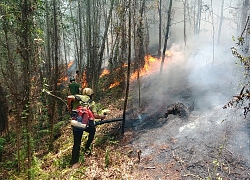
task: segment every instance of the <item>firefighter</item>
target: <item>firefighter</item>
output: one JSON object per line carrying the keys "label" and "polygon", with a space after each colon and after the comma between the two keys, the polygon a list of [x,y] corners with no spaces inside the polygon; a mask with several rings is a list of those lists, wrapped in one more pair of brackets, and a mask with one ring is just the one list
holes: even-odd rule
{"label": "firefighter", "polygon": [[[72,126],[73,132],[74,143],[72,151],[72,154],[71,165],[78,163],[79,159],[81,142],[82,136],[84,131],[88,133],[88,137],[87,141],[85,145],[85,149],[84,150],[86,154],[90,154],[91,152],[91,144],[94,138],[96,130],[94,123],[89,123],[89,127],[88,125],[87,128],[83,130],[76,127]],[[68,105],[69,110],[71,109],[75,109],[81,104],[89,103],[88,104],[88,105],[90,108],[91,112],[92,112],[95,119],[101,119],[101,120],[105,119],[106,116],[105,115],[101,115],[97,113],[97,109],[95,103],[92,98],[93,98],[94,93],[92,89],[90,88],[84,88],[82,92],[82,95],[70,96],[68,96]],[[73,107],[71,107],[71,104],[73,104]],[[79,100],[80,97],[80,102]]]}
{"label": "firefighter", "polygon": [[82,78],[80,74],[79,70],[76,70],[75,80],[77,83],[82,84]]}
{"label": "firefighter", "polygon": [[76,78],[72,77],[70,79],[70,84],[68,86],[68,93],[72,95],[79,94],[80,94],[81,88],[80,84],[76,82],[75,83],[75,79]]}

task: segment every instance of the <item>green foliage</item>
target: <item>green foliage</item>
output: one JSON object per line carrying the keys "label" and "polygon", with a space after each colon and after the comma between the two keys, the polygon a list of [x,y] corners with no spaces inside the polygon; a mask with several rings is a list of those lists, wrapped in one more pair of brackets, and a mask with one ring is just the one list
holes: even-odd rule
{"label": "green foliage", "polygon": [[229,107],[233,107],[242,108],[244,111],[244,116],[246,117],[250,111],[250,105],[249,101],[250,101],[249,83],[249,79],[250,73],[249,75],[250,65],[249,47],[249,42],[246,42],[248,34],[246,37],[241,36],[236,39],[234,36],[232,37],[236,44],[236,47],[232,47],[231,49],[232,53],[240,62],[240,63],[244,68],[244,72],[242,78],[243,82],[244,83],[239,85],[243,88],[242,89],[238,96],[236,96],[228,103],[224,106],[224,110],[225,109]]}
{"label": "green foliage", "polygon": [[110,160],[109,162],[109,151],[110,150],[106,149],[105,154],[105,168],[108,168],[109,164]]}
{"label": "green foliage", "polygon": [[29,170],[31,173],[32,180],[33,179],[47,179],[49,178],[49,174],[45,171],[43,171],[41,167],[42,165],[42,161],[38,158],[35,156],[33,156],[33,160],[31,169]]}
{"label": "green foliage", "polygon": [[69,154],[68,154],[61,156],[58,160],[58,167],[64,169],[70,165],[70,163],[71,155]]}
{"label": "green foliage", "polygon": [[103,109],[103,105],[101,103],[97,103],[95,104],[98,112],[99,112]]}
{"label": "green foliage", "polygon": [[[5,138],[0,138],[0,156],[1,154],[3,152],[5,143],[6,142]],[[0,157],[0,158],[1,158],[2,157]]]}
{"label": "green foliage", "polygon": [[61,129],[63,127],[68,123],[65,121],[60,121],[54,125],[54,129],[55,133],[58,133]]}
{"label": "green foliage", "polygon": [[80,151],[79,163],[83,164],[85,162],[85,158],[84,151]]}
{"label": "green foliage", "polygon": [[109,135],[104,135],[100,137],[97,137],[95,140],[95,145],[97,146],[101,146],[106,143],[113,144],[118,144],[119,143],[115,138],[114,136],[107,134]]}

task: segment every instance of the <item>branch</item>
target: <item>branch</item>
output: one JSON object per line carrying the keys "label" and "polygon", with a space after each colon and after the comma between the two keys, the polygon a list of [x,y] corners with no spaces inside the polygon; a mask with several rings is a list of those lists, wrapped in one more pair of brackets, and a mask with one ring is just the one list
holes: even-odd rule
{"label": "branch", "polygon": [[241,34],[241,38],[243,35],[243,34],[247,28],[248,23],[249,19],[249,17],[248,15],[247,21],[243,30]]}
{"label": "branch", "polygon": [[51,93],[51,92],[44,89],[43,88],[43,92],[45,92],[47,94],[60,100],[68,107],[67,101],[66,103],[62,98],[61,98]]}

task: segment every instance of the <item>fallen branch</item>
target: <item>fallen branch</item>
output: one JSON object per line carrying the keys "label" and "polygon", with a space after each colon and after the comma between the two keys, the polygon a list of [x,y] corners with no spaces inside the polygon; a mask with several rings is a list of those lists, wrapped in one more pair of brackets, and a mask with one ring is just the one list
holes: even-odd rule
{"label": "fallen branch", "polygon": [[66,101],[65,101],[61,98],[51,93],[51,92],[44,89],[43,88],[43,92],[44,92],[49,95],[58,99],[61,101],[68,107],[68,105]]}
{"label": "fallen branch", "polygon": [[144,167],[144,169],[155,169],[157,167],[152,166],[154,167]]}
{"label": "fallen branch", "polygon": [[202,180],[202,178],[200,176],[192,174],[186,174],[182,176],[187,177],[189,176],[197,178],[200,180]]}
{"label": "fallen branch", "polygon": [[186,164],[185,163],[177,154],[176,156],[173,150],[172,152],[173,158],[182,165]]}

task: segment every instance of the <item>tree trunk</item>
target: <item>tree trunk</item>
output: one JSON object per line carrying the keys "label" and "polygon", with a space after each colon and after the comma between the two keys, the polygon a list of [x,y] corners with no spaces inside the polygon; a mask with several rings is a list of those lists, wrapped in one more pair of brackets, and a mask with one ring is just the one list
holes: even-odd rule
{"label": "tree trunk", "polygon": [[197,8],[198,8],[196,17],[195,28],[195,34],[199,34],[200,30],[201,15],[202,5],[202,0],[198,0]]}
{"label": "tree trunk", "polygon": [[128,8],[129,8],[128,12],[129,14],[128,21],[129,19],[128,36],[128,60],[127,75],[126,88],[126,92],[124,102],[123,116],[122,125],[122,135],[124,135],[125,123],[126,116],[125,118],[126,112],[127,104],[129,92],[130,73],[131,56],[131,48],[132,50],[131,45],[131,18],[132,20],[131,13],[131,0],[129,0]]}
{"label": "tree trunk", "polygon": [[102,64],[102,60],[105,48],[105,43],[107,38],[109,26],[112,15],[114,4],[114,0],[111,0],[111,4],[110,6],[109,13],[108,17],[106,21],[106,25],[102,40],[102,42],[100,50],[98,54],[99,57],[98,72],[100,72]]}
{"label": "tree trunk", "polygon": [[6,93],[5,93],[1,83],[0,81],[0,95],[1,93],[0,100],[0,105],[1,103],[0,110],[0,134],[6,130],[8,126],[8,106],[7,102],[8,102],[6,97]]}
{"label": "tree trunk", "polygon": [[184,28],[183,26],[184,30],[183,31],[184,35],[183,33],[184,39],[185,47],[187,43],[186,27],[186,16],[187,12],[186,14],[187,9],[186,5],[187,7],[187,0],[184,0]]}
{"label": "tree trunk", "polygon": [[224,8],[224,0],[222,0],[221,10],[221,14],[219,26],[218,34],[217,45],[220,45],[220,43],[221,31],[224,18],[223,10]]}
{"label": "tree trunk", "polygon": [[82,19],[82,8],[81,1],[83,0],[78,0],[78,9],[79,13],[78,11],[79,15],[78,14],[79,18],[79,42],[80,46],[79,55],[80,55],[78,59],[78,63],[77,63],[79,67],[78,68],[78,69],[80,72],[81,75],[83,71],[83,63],[84,65],[83,56],[84,52],[83,51],[83,34]]}
{"label": "tree trunk", "polygon": [[212,67],[214,63],[215,56],[214,47],[215,49],[214,45],[215,47],[215,31],[214,22],[213,7],[213,0],[209,1],[211,2],[211,9],[212,23],[212,40],[213,44],[212,57]]}
{"label": "tree trunk", "polygon": [[22,118],[26,120],[27,136],[27,146],[28,166],[28,179],[31,179],[31,173],[32,157],[31,136],[31,121],[30,106],[29,102],[30,102],[31,76],[30,78],[31,67],[32,49],[33,48],[32,44],[31,35],[32,28],[31,26],[33,22],[32,21],[32,11],[30,11],[30,10],[32,6],[31,1],[27,0],[24,0],[23,4],[21,4],[22,12],[22,29],[25,29],[22,32],[21,36],[22,40],[20,43],[22,50],[21,49],[22,57],[24,62],[22,65],[23,74],[24,82],[24,93],[23,95],[24,99],[22,103],[23,114]]}
{"label": "tree trunk", "polygon": [[[79,56],[80,51],[79,53],[78,39],[77,35],[75,22],[73,20],[72,25],[74,37],[74,41],[75,49],[76,56],[75,59],[76,57],[75,61],[78,62],[79,60],[80,54]],[[71,18],[73,18],[73,14],[71,4],[70,2],[70,10]]]}
{"label": "tree trunk", "polygon": [[163,52],[162,57],[161,65],[160,70],[160,74],[162,74],[163,66],[164,66],[165,54],[167,47],[167,43],[169,34],[171,19],[171,14],[172,4],[172,0],[170,0],[169,4],[168,15],[167,25],[166,30],[165,39]]}
{"label": "tree trunk", "polygon": [[[58,30],[57,13],[57,5],[56,0],[53,0],[53,9],[54,27],[54,48],[55,52],[54,63],[54,80],[53,78],[54,84],[54,92],[58,91],[57,90],[57,84],[59,71],[58,70],[59,52],[59,47]],[[51,150],[53,146],[54,134],[54,125],[55,121],[56,105],[56,100],[54,99],[52,99],[51,120],[51,124],[50,141],[50,148]]]}
{"label": "tree trunk", "polygon": [[161,54],[161,35],[162,21],[162,10],[161,12],[162,4],[162,0],[159,0],[158,10],[159,18],[159,35],[158,50],[158,58],[160,58]]}
{"label": "tree trunk", "polygon": [[46,13],[45,17],[46,16],[46,44],[45,48],[46,50],[46,58],[45,69],[47,73],[45,74],[49,74],[49,79],[51,76],[51,71],[52,67],[51,62],[51,33],[52,33],[50,29],[51,29],[50,23],[49,12],[50,12],[49,7],[48,0],[45,0]]}
{"label": "tree trunk", "polygon": [[249,15],[248,11],[249,11],[250,0],[243,0],[241,14],[240,28],[239,31],[242,31],[244,28],[247,18],[248,14]]}

